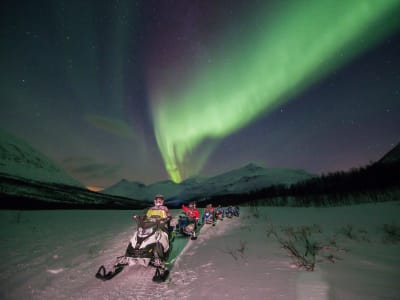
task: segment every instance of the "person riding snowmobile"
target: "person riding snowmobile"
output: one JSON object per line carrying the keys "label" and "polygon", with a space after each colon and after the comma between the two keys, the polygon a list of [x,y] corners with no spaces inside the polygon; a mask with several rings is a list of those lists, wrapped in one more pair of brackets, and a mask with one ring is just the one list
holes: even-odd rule
{"label": "person riding snowmobile", "polygon": [[226,217],[231,218],[234,216],[239,217],[239,207],[237,206],[233,207],[231,204],[229,207],[228,206],[225,212]]}
{"label": "person riding snowmobile", "polygon": [[164,196],[160,194],[157,194],[154,199],[154,206],[148,209],[146,215],[147,218],[150,218],[155,217],[163,219],[167,219],[166,225],[167,224],[168,226],[167,230],[170,230],[170,222],[172,217],[167,206],[164,205]]}
{"label": "person riding snowmobile", "polygon": [[190,202],[188,206],[186,206],[183,204],[182,203],[182,208],[186,215],[190,218],[196,221],[197,224],[199,217],[200,219],[200,214],[198,208],[197,210],[196,203],[194,202]]}
{"label": "person riding snowmobile", "polygon": [[220,206],[222,205],[218,205],[218,206],[215,210],[215,218],[218,220],[223,220],[225,212],[223,207]]}
{"label": "person riding snowmobile", "polygon": [[213,206],[211,205],[213,204],[207,204],[203,215],[203,224],[208,223],[206,224],[211,224],[215,225],[215,211]]}
{"label": "person riding snowmobile", "polygon": [[148,209],[148,210],[146,214],[147,217],[151,217],[153,215],[158,215],[162,218],[171,218],[171,215],[167,206],[164,205],[164,196],[160,194],[157,194],[154,199],[154,206]]}
{"label": "person riding snowmobile", "polygon": [[163,195],[156,195],[154,202],[155,206],[148,209],[146,214],[142,215],[134,215],[133,218],[137,224],[137,228],[129,242],[128,246],[124,255],[117,257],[112,270],[107,272],[105,266],[101,266],[95,276],[102,280],[108,280],[112,278],[122,271],[125,266],[140,265],[147,266],[151,265],[157,269],[153,277],[153,281],[158,282],[165,281],[169,273],[166,263],[171,249],[174,236],[169,225],[171,218],[167,207],[163,206],[164,200]]}
{"label": "person riding snowmobile", "polygon": [[154,199],[154,206],[150,207],[144,215],[133,215],[132,217],[135,221],[144,222],[152,221],[161,220],[163,225],[164,225],[164,228],[162,228],[165,232],[170,233],[173,228],[171,228],[170,224],[172,217],[167,206],[164,205],[164,196],[160,194],[157,194]]}
{"label": "person riding snowmobile", "polygon": [[188,206],[182,205],[182,208],[185,213],[185,217],[180,217],[179,222],[177,226],[177,229],[182,233],[186,235],[190,235],[192,240],[197,239],[196,235],[196,231],[199,224],[200,213],[197,208],[195,202],[190,202]]}
{"label": "person riding snowmobile", "polygon": [[228,218],[232,218],[232,217],[234,214],[234,209],[232,205],[231,205],[227,207],[225,211],[225,216]]}

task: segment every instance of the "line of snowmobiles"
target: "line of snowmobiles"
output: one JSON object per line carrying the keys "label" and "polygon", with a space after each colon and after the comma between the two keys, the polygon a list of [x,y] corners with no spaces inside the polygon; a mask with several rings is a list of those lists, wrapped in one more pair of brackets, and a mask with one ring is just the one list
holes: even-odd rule
{"label": "line of snowmobiles", "polygon": [[203,216],[203,220],[204,224],[211,224],[215,226],[217,221],[223,221],[225,217],[227,218],[231,218],[235,216],[239,218],[240,210],[239,212],[239,207],[234,206],[236,207],[231,206],[224,208],[220,206],[213,208],[209,205],[207,205]]}
{"label": "line of snowmobiles", "polygon": [[100,266],[95,276],[99,279],[104,281],[112,279],[123,270],[126,266],[141,265],[146,267],[151,266],[156,269],[153,278],[153,282],[164,282],[170,273],[167,267],[167,262],[173,246],[173,242],[176,236],[190,237],[191,240],[196,240],[199,232],[203,224],[212,224],[215,226],[216,220],[223,220],[224,216],[231,217],[234,215],[239,216],[238,212],[230,214],[228,210],[218,213],[218,209],[211,213],[204,212],[202,224],[196,220],[182,213],[177,217],[174,226],[164,210],[158,209],[149,209],[145,215],[141,216],[133,216],[137,226],[136,230],[129,242],[124,255],[117,257],[113,265],[111,270],[108,271],[104,265]]}

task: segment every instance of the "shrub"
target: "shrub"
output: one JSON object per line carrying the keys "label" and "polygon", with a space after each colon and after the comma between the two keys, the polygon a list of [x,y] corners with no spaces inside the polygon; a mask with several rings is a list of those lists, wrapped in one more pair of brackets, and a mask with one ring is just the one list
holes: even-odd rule
{"label": "shrub", "polygon": [[386,242],[395,243],[400,241],[400,226],[395,224],[384,224],[382,228],[384,232],[384,242]]}
{"label": "shrub", "polygon": [[318,225],[294,227],[292,226],[281,228],[282,234],[277,233],[272,224],[269,224],[267,231],[267,236],[274,236],[281,245],[294,259],[297,267],[310,271],[314,271],[318,256],[324,259],[317,262],[326,260],[333,263],[340,258],[330,252],[333,250],[335,251],[344,250],[337,248],[336,241],[330,238],[328,242],[324,243],[317,241],[317,237],[322,235],[322,230]]}

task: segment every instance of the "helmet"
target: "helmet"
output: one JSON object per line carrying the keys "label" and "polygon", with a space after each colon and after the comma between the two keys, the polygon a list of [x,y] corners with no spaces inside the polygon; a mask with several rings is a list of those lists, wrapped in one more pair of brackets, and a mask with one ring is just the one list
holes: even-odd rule
{"label": "helmet", "polygon": [[164,203],[164,196],[160,194],[157,194],[154,199],[154,205],[157,206],[162,206]]}

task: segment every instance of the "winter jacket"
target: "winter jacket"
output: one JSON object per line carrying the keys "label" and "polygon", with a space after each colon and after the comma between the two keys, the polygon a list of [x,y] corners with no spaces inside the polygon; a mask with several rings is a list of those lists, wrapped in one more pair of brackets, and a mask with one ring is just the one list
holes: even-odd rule
{"label": "winter jacket", "polygon": [[171,215],[167,206],[165,206],[161,205],[163,206],[154,206],[149,209],[150,212],[150,210],[154,211],[161,210],[161,211],[165,211],[168,218],[172,217],[171,216]]}
{"label": "winter jacket", "polygon": [[196,220],[200,218],[200,214],[197,208],[192,208],[192,209],[188,207],[183,204],[182,207],[183,210],[189,218],[191,218],[196,219]]}
{"label": "winter jacket", "polygon": [[214,213],[214,207],[209,207],[211,208],[207,208],[206,207],[205,212]]}

